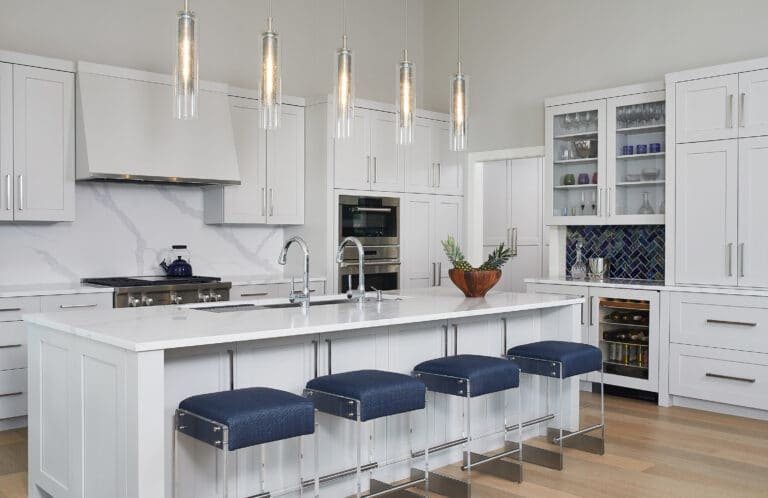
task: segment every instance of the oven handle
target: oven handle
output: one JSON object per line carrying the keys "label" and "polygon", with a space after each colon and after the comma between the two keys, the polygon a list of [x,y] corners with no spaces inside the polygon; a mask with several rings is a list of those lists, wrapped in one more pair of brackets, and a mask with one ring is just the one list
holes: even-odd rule
{"label": "oven handle", "polygon": [[383,208],[363,207],[357,207],[353,209],[353,210],[357,212],[361,212],[366,213],[364,212],[379,213],[390,213],[392,212],[392,208],[382,207]]}
{"label": "oven handle", "polygon": [[[382,260],[378,261],[365,261],[362,266],[378,266],[391,265],[400,266],[402,263],[398,260],[389,261],[387,260]],[[355,266],[359,266],[359,263],[355,260],[356,261],[349,260],[351,261],[345,261],[340,264],[342,268]]]}

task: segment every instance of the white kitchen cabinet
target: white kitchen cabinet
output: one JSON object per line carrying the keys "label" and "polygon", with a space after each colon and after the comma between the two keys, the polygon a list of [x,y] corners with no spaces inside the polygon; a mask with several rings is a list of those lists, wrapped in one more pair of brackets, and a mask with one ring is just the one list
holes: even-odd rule
{"label": "white kitchen cabinet", "polygon": [[0,64],[0,188],[0,220],[29,221],[73,221],[75,216],[75,194],[74,75],[68,72],[18,65]]}
{"label": "white kitchen cabinet", "polygon": [[736,140],[726,140],[678,145],[676,153],[676,197],[675,236],[676,251],[675,260],[676,282],[682,284],[737,285],[736,271],[738,162],[738,144]]}
{"label": "white kitchen cabinet", "polygon": [[356,108],[351,137],[334,140],[334,187],[338,189],[372,190],[377,191],[403,191],[405,183],[404,176],[404,162],[395,141],[395,114],[371,109]]}
{"label": "white kitchen cabinet", "polygon": [[437,170],[437,193],[445,195],[464,195],[464,166],[465,154],[450,150],[450,123],[443,121],[436,121],[433,128],[434,132],[433,143],[436,148]]}
{"label": "white kitchen cabinet", "polygon": [[419,117],[415,119],[414,128],[414,139],[413,143],[405,147],[405,174],[406,180],[405,191],[416,193],[429,193],[447,195],[463,195],[464,175],[461,165],[463,155],[449,149],[449,124],[443,121]]}
{"label": "white kitchen cabinet", "polygon": [[737,125],[739,121],[737,99],[739,80],[738,73],[680,82],[676,86],[676,143],[682,143],[737,138],[739,131]]}
{"label": "white kitchen cabinet", "polygon": [[401,233],[402,267],[401,283],[403,288],[422,288],[442,285],[444,279],[448,279],[448,272],[452,267],[444,253],[441,242],[451,235],[461,244],[463,240],[463,198],[452,196],[438,196],[419,194],[413,194],[402,197]]}
{"label": "white kitchen cabinet", "polygon": [[738,188],[738,245],[737,249],[738,285],[746,287],[768,287],[768,231],[765,227],[765,218],[768,211],[768,198],[763,190],[768,183],[768,137],[739,139]]}
{"label": "white kitchen cabinet", "polygon": [[267,132],[260,128],[259,103],[253,99],[230,96],[230,106],[241,185],[205,187],[205,222],[209,224],[270,224],[279,225],[302,224],[304,219],[304,109],[300,106],[282,104],[281,128]]}
{"label": "white kitchen cabinet", "polygon": [[751,137],[768,135],[768,69],[739,73],[739,106],[738,110],[739,124],[739,137]]}

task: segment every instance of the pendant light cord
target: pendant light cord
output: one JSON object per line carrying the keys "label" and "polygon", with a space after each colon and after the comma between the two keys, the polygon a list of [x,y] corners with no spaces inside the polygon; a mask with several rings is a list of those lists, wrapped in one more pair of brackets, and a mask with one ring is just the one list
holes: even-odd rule
{"label": "pendant light cord", "polygon": [[184,8],[185,12],[189,12],[189,0],[185,0]]}
{"label": "pendant light cord", "polygon": [[461,0],[457,0],[457,53],[458,65],[460,69],[461,63]]}
{"label": "pendant light cord", "polygon": [[408,0],[404,0],[404,49],[407,54],[408,40]]}

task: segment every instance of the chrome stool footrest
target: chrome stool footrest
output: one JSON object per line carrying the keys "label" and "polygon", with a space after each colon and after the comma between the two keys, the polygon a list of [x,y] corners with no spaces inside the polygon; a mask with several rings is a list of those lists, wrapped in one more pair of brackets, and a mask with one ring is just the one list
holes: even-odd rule
{"label": "chrome stool footrest", "polygon": [[[600,455],[604,455],[604,439],[597,437],[586,435],[590,432],[604,428],[601,424],[597,424],[574,432],[563,430],[562,442],[564,447],[588,452]],[[547,433],[548,440],[554,444],[560,444],[560,431],[554,428],[548,428]]]}
{"label": "chrome stool footrest", "polygon": [[517,462],[507,461],[502,459],[520,452],[520,447],[517,443],[505,441],[505,447],[501,452],[491,456],[475,453],[470,453],[471,459],[471,463],[464,453],[464,462],[462,470],[469,468],[485,474],[490,474],[503,479],[516,482],[522,482],[522,466]]}
{"label": "chrome stool footrest", "polygon": [[420,488],[428,482],[426,476],[423,471],[416,469],[411,469],[411,477],[409,481],[396,484],[387,483],[374,479],[370,479],[370,490],[368,494],[362,495],[366,498],[372,498],[381,496],[385,496],[395,498],[427,498],[423,494],[411,491],[407,488]]}

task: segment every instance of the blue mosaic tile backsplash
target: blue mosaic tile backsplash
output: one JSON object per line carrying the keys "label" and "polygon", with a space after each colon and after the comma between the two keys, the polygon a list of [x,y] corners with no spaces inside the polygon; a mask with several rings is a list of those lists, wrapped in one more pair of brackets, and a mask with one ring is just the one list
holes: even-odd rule
{"label": "blue mosaic tile backsplash", "polygon": [[665,225],[642,225],[638,226],[572,226],[567,228],[566,271],[570,276],[570,269],[576,258],[576,245],[580,238],[583,244],[583,255],[585,259],[592,257],[604,257],[608,259],[608,278],[664,280],[665,232]]}

